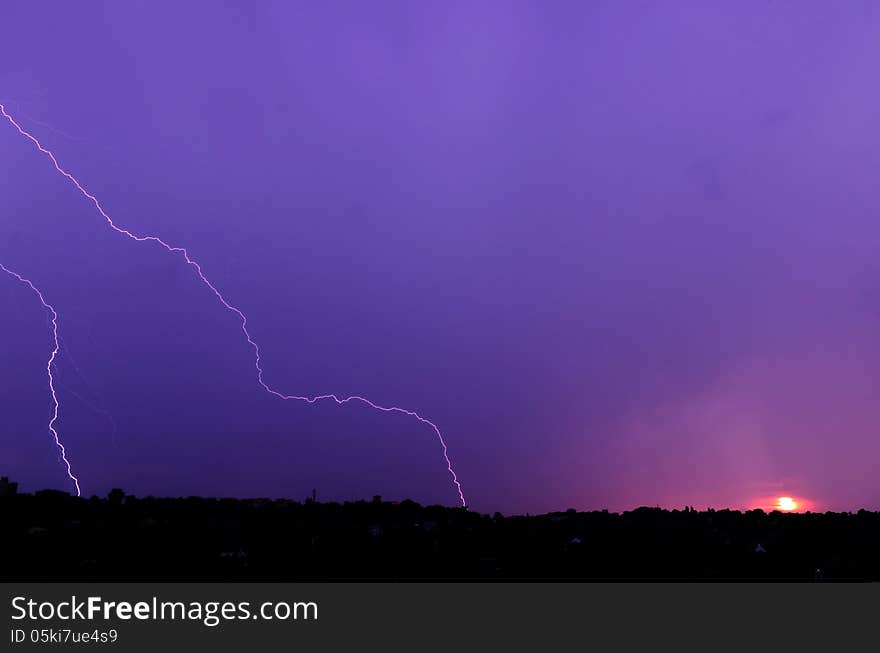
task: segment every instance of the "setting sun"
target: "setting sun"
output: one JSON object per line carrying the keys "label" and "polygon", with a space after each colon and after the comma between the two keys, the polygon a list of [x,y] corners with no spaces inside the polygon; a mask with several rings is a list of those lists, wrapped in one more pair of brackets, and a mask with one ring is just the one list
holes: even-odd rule
{"label": "setting sun", "polygon": [[798,509],[799,505],[797,501],[790,497],[785,496],[777,498],[777,503],[775,508],[781,511],[786,512],[794,511]]}
{"label": "setting sun", "polygon": [[793,513],[810,512],[816,510],[819,505],[816,501],[797,494],[792,493],[783,496],[779,496],[775,494],[767,495],[756,498],[749,503],[750,509],[760,509],[768,512],[777,511],[787,513]]}

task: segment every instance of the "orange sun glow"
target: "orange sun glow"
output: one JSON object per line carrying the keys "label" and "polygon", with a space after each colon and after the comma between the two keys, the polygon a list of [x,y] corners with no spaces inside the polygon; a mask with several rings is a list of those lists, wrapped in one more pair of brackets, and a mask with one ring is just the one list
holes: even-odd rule
{"label": "orange sun glow", "polygon": [[796,511],[799,507],[799,503],[791,497],[784,496],[778,498],[776,503],[775,508],[783,512],[789,512]]}

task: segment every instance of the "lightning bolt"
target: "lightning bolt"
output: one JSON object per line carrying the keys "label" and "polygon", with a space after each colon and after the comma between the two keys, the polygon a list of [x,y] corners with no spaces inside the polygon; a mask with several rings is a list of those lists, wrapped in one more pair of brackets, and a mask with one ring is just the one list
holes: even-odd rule
{"label": "lightning bolt", "polygon": [[118,233],[137,242],[153,242],[171,253],[180,255],[195,271],[199,279],[214,295],[224,308],[236,315],[240,323],[240,329],[254,353],[254,363],[259,385],[268,393],[280,399],[300,401],[312,404],[320,401],[329,400],[340,406],[351,402],[361,403],[375,410],[388,413],[397,413],[414,418],[431,429],[438,438],[446,465],[463,507],[467,505],[460,483],[452,465],[447,445],[440,429],[436,424],[415,411],[396,406],[386,406],[380,405],[363,396],[357,395],[341,397],[335,394],[327,394],[312,396],[301,396],[282,393],[265,383],[259,346],[253,339],[247,327],[248,319],[241,310],[229,302],[204,274],[200,264],[190,256],[185,248],[171,245],[157,236],[136,234],[123,227],[118,226],[93,194],[89,193],[75,177],[61,166],[53,153],[42,145],[38,139],[23,128],[6,110],[0,102],[0,114],[17,130],[19,134],[27,139],[42,153],[48,157],[58,173],[68,179],[85,198],[89,200],[112,229]]}
{"label": "lightning bolt", "polygon": [[48,429],[52,435],[66,469],[68,475],[75,485],[77,496],[81,496],[78,478],[73,474],[71,465],[67,458],[65,448],[55,427],[56,422],[59,416],[59,406],[52,369],[60,350],[58,330],[58,316],[53,306],[46,301],[41,291],[28,279],[0,263],[0,269],[31,289],[35,294],[51,318],[52,333],[54,345],[49,357],[46,368],[53,407],[52,415],[48,423]]}
{"label": "lightning bolt", "polygon": [[[118,432],[118,426],[115,419],[110,411],[103,408],[70,387],[60,380],[58,384],[60,389],[68,393],[77,399],[94,413],[105,418],[111,427],[111,441],[114,447],[116,447],[116,436]],[[59,334],[59,339],[60,349],[59,358],[66,358],[79,380],[92,395],[96,396],[84,374],[78,365],[64,339]]]}

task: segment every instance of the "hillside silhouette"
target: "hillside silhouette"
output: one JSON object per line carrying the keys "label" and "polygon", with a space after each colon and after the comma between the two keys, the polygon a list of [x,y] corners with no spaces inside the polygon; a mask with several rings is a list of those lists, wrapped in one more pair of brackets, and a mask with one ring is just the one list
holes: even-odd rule
{"label": "hillside silhouette", "polygon": [[115,489],[105,498],[79,498],[53,490],[21,495],[8,482],[0,487],[0,577],[9,580],[122,580],[179,581],[262,580],[495,580],[717,580],[880,581],[880,512],[788,514],[779,512],[642,508],[622,513],[569,511],[530,516],[485,515],[459,508],[420,505],[412,501],[388,502],[376,497],[371,501],[337,502],[220,498],[135,498]]}

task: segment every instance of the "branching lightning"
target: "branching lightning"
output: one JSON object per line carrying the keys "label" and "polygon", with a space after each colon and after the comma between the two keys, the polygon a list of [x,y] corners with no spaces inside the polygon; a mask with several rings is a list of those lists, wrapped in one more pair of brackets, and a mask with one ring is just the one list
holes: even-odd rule
{"label": "branching lightning", "polygon": [[[64,383],[63,380],[58,380],[58,387],[77,399],[94,413],[101,416],[108,422],[111,427],[111,441],[114,447],[116,447],[116,437],[118,430],[118,426],[115,419],[110,411],[98,405]],[[94,395],[94,391],[91,388],[84,374],[78,365],[64,339],[59,335],[60,352],[58,357],[61,359],[66,358],[69,364],[82,384]]]}
{"label": "branching lightning", "polygon": [[339,405],[355,402],[362,403],[378,411],[402,414],[414,418],[431,429],[439,440],[446,465],[462,505],[467,505],[460,483],[451,463],[446,442],[439,427],[433,422],[414,411],[396,406],[382,406],[365,397],[358,395],[343,397],[333,394],[327,394],[312,396],[302,396],[283,393],[273,388],[265,382],[259,346],[252,338],[247,326],[249,321],[241,310],[229,302],[204,274],[199,263],[191,257],[185,248],[171,245],[157,236],[149,235],[139,235],[117,225],[101,205],[97,198],[86,190],[80,182],[70,173],[61,167],[56,157],[49,149],[45,148],[37,138],[23,128],[6,110],[3,104],[0,104],[0,114],[17,130],[20,135],[26,138],[42,153],[48,157],[58,173],[67,178],[86,199],[90,200],[100,214],[114,231],[138,242],[152,242],[175,254],[182,256],[186,263],[193,267],[199,279],[215,296],[225,309],[235,314],[240,322],[240,329],[254,353],[254,362],[258,384],[268,393],[280,399],[301,401],[311,404],[324,400],[330,400]]}
{"label": "branching lightning", "polygon": [[68,461],[65,448],[55,427],[57,421],[59,417],[59,402],[56,391],[54,378],[52,369],[60,350],[58,330],[58,316],[53,306],[46,301],[41,291],[28,279],[0,263],[0,269],[31,289],[35,294],[44,308],[51,317],[53,347],[48,360],[46,368],[53,408],[51,417],[48,423],[48,429],[53,437],[69,477],[74,483],[77,496],[81,495],[78,478],[73,474],[70,462]]}

